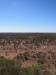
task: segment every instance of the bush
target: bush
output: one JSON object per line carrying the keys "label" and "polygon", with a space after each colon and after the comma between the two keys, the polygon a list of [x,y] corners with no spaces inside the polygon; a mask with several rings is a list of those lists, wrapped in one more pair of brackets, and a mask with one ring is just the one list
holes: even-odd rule
{"label": "bush", "polygon": [[8,60],[4,58],[2,58],[4,59],[0,58],[0,75],[19,75],[19,74],[21,68],[20,64],[15,64],[17,63],[13,60]]}
{"label": "bush", "polygon": [[21,69],[21,64],[16,62],[13,60],[9,60],[4,58],[0,58],[0,75],[51,75],[47,70],[45,66],[44,65],[40,63],[40,64],[33,65],[32,67],[22,68]]}

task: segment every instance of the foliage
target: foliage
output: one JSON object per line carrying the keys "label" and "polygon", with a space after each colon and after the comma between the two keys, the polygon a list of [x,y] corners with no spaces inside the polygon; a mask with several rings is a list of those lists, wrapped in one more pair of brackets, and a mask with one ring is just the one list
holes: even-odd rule
{"label": "foliage", "polygon": [[13,60],[9,60],[4,58],[0,58],[0,75],[51,75],[47,70],[45,66],[42,64],[38,64],[31,66],[33,67],[22,68],[20,63],[17,63]]}
{"label": "foliage", "polygon": [[8,60],[4,58],[0,58],[0,75],[19,75],[20,69],[20,64],[16,64],[14,60]]}

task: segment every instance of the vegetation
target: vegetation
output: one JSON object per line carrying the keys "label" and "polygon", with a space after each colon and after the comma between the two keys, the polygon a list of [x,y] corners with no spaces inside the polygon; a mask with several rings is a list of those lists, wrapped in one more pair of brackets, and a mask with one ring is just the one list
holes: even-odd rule
{"label": "vegetation", "polygon": [[[3,58],[0,58],[0,75],[51,75],[50,73],[50,71],[52,71],[51,73],[56,73],[55,71],[56,69],[56,34],[39,34],[35,33],[31,34],[27,33],[29,34],[25,34],[21,33],[23,34],[19,34],[13,33],[15,34],[11,33],[13,34],[8,33],[10,34],[0,34],[0,57],[3,56],[6,58],[1,57]],[[7,58],[9,59],[4,59]],[[8,60],[11,59],[13,60]],[[22,66],[23,63],[23,68]],[[34,64],[33,66],[31,65]],[[56,74],[52,74],[55,75],[56,75]],[[28,63],[28,67],[27,65]],[[30,64],[30,68],[29,66]]]}
{"label": "vegetation", "polygon": [[43,64],[45,63],[45,53],[40,52],[38,53],[37,54],[38,59],[37,62]]}
{"label": "vegetation", "polygon": [[47,70],[45,66],[42,64],[38,64],[34,65],[31,67],[25,68],[21,68],[21,64],[19,63],[17,63],[13,60],[9,60],[4,58],[0,58],[0,75],[51,75]]}
{"label": "vegetation", "polygon": [[4,58],[0,58],[0,75],[19,75],[20,70],[20,66],[22,65],[15,63],[15,61],[13,60],[9,60]]}

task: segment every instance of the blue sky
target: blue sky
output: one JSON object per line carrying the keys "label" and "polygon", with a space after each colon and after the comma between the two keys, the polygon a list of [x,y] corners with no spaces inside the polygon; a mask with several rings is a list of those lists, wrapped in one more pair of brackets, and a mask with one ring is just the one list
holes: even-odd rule
{"label": "blue sky", "polygon": [[0,0],[0,32],[56,32],[56,0]]}

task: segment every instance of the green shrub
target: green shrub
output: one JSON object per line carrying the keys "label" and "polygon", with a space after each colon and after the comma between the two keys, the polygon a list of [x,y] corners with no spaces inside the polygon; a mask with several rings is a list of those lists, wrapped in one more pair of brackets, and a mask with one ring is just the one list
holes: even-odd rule
{"label": "green shrub", "polygon": [[17,63],[13,60],[8,60],[4,58],[2,58],[4,59],[0,58],[0,75],[19,75],[19,74],[21,68],[20,64],[15,64]]}
{"label": "green shrub", "polygon": [[33,65],[32,67],[22,68],[21,69],[21,64],[16,62],[13,60],[9,60],[4,58],[0,58],[0,75],[51,75],[47,70],[45,66],[44,65],[40,63],[40,64]]}

